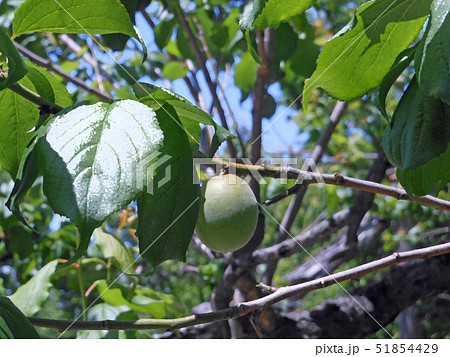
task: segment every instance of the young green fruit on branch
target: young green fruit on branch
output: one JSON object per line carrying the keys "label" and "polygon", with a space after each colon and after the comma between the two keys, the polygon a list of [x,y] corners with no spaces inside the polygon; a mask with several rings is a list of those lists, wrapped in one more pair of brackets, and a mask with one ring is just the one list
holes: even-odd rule
{"label": "young green fruit on branch", "polygon": [[213,177],[207,183],[204,192],[204,202],[200,210],[199,218],[197,222],[196,231],[199,237],[206,246],[213,250],[221,252],[228,252],[237,250],[243,247],[251,238],[256,228],[258,213],[258,205],[255,196],[247,183],[235,175],[228,174]]}

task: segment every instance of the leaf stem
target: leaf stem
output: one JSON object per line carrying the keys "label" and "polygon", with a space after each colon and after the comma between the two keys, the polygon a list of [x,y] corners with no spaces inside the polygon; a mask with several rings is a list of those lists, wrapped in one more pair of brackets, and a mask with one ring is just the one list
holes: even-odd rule
{"label": "leaf stem", "polygon": [[[83,274],[82,267],[82,262],[81,257],[78,261],[78,267],[76,268],[77,272],[78,280],[80,291],[81,302],[82,308],[82,315],[83,321],[87,321],[87,317],[86,313],[87,307],[87,300],[85,295],[86,293],[86,285]],[[80,243],[80,237],[78,233],[77,235],[77,240],[78,246]]]}
{"label": "leaf stem", "polygon": [[8,88],[24,98],[36,104],[40,107],[41,113],[47,113],[56,114],[64,108],[56,104],[45,99],[38,94],[32,91],[18,83],[14,83],[8,87]]}

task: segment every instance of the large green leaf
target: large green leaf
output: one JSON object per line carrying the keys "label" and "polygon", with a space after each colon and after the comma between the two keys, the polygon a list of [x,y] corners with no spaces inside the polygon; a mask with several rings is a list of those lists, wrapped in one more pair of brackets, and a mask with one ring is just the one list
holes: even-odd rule
{"label": "large green leaf", "polygon": [[314,4],[315,0],[286,0],[282,1],[276,0],[267,0],[259,14],[253,24],[256,27],[262,29],[269,27],[276,28],[280,25],[281,22],[289,19],[294,16],[301,14],[309,8]]}
{"label": "large green leaf", "polygon": [[127,306],[133,310],[140,313],[150,314],[154,318],[165,318],[166,316],[165,305],[164,301],[160,300],[153,299],[142,295],[137,295],[130,301],[126,299],[123,295],[122,291],[118,288],[113,287],[109,287],[106,281],[98,281],[96,285],[99,293],[102,300],[113,306]]}
{"label": "large green leaf", "polygon": [[431,97],[425,95],[414,77],[402,97],[393,115],[390,126],[387,127],[383,137],[382,144],[384,150],[390,162],[399,168],[405,170],[415,169],[426,164],[427,162],[445,152],[450,141],[450,107],[438,99]]}
{"label": "large green leaf", "polygon": [[200,138],[200,129],[199,124],[213,125],[215,132],[212,142],[210,152],[210,156],[214,155],[221,144],[228,138],[234,137],[230,132],[215,122],[210,115],[197,107],[183,97],[165,88],[156,86],[146,83],[139,82],[133,85],[133,89],[139,100],[157,111],[164,103],[170,104],[175,110],[188,136],[192,147],[192,142],[197,143],[197,149]]}
{"label": "large green leaf", "polygon": [[348,101],[362,96],[369,91],[377,87],[390,69],[398,55],[410,45],[422,28],[429,12],[430,0],[375,0],[362,5],[357,11],[352,21],[324,45],[318,61],[317,68],[311,77],[305,83],[303,94],[303,107],[307,109],[308,99],[314,88],[321,87],[332,97]]}
{"label": "large green leaf", "polygon": [[446,152],[431,160],[425,165],[413,170],[397,170],[397,176],[401,184],[410,195],[413,194],[421,196],[431,193],[436,193],[450,182],[450,146],[448,146]]}
{"label": "large green leaf", "polygon": [[103,231],[102,229],[98,228],[93,233],[95,243],[99,248],[105,258],[111,258],[114,265],[123,272],[129,274],[133,274],[135,269],[135,259],[128,248],[122,243],[119,239],[112,235]]}
{"label": "large green leaf", "polygon": [[0,53],[4,55],[7,59],[7,68],[8,66],[7,76],[4,80],[3,76],[0,70],[0,90],[6,89],[9,85],[14,83],[21,79],[27,72],[27,68],[23,60],[18,51],[8,36],[0,26]]}
{"label": "large green leaf", "polygon": [[[103,39],[106,45],[115,51],[121,51],[125,48],[126,44],[130,37],[121,33],[116,33],[114,34],[106,34],[102,36]],[[120,0],[125,7],[132,23],[135,24],[135,15],[137,8],[137,0]]]}
{"label": "large green leaf", "polygon": [[[9,89],[6,89],[0,92],[0,125],[2,129],[0,132],[0,166],[6,170],[15,179],[17,172],[24,151],[26,147],[33,135],[30,131],[37,124],[39,117],[39,108],[35,105]],[[20,84],[30,89],[35,90],[31,81],[26,77],[19,81]]]}
{"label": "large green leaf", "polygon": [[415,67],[419,84],[426,94],[441,99],[450,105],[450,79],[449,72],[450,36],[450,18],[449,14],[450,8],[450,0],[434,0],[431,7],[431,15],[426,34],[420,43],[415,59]]}
{"label": "large green leaf", "polygon": [[195,169],[186,133],[180,126],[181,123],[173,107],[165,103],[162,108],[157,111],[157,117],[165,136],[161,157],[168,159],[157,167],[153,182],[154,186],[158,185],[158,189],[151,194],[143,194],[138,199],[138,208],[139,220],[136,234],[139,238],[140,254],[155,266],[167,259],[177,259],[183,261],[195,227],[198,216],[200,203],[200,194],[199,185],[194,183]]}
{"label": "large green leaf", "polygon": [[40,310],[47,300],[49,296],[49,290],[52,286],[50,280],[56,269],[59,260],[54,260],[47,264],[34,276],[26,283],[18,288],[15,293],[9,296],[9,298],[25,315],[30,316],[34,315]]}
{"label": "large green leaf", "polygon": [[5,297],[0,297],[0,339],[8,338],[23,339],[35,339],[40,338],[36,330],[26,317],[11,301],[11,300]]}
{"label": "large green leaf", "polygon": [[21,34],[32,32],[78,33],[81,34],[97,34],[122,33],[138,39],[138,38],[126,9],[119,0],[99,0],[95,1],[85,0],[79,0],[75,1],[71,0],[26,0],[20,5],[15,14],[13,21],[13,32],[15,37]]}
{"label": "large green leaf", "polygon": [[143,162],[158,149],[163,139],[163,133],[159,128],[154,111],[139,102],[131,100],[122,100],[111,104],[103,103],[81,106],[57,116],[49,124],[47,134],[39,140],[37,147],[39,154],[39,165],[44,178],[44,191],[54,211],[69,218],[79,229],[81,240],[80,246],[70,263],[79,258],[87,248],[93,230],[102,224],[105,219],[138,196],[142,188],[135,171],[136,163]]}

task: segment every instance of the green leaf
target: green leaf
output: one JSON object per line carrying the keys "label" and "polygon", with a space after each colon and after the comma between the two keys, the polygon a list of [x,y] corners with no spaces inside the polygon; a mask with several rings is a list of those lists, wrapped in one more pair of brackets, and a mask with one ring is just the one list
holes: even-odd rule
{"label": "green leaf", "polygon": [[[31,131],[33,127],[37,124],[39,117],[39,110],[37,106],[9,89],[6,89],[0,92],[0,113],[3,113],[0,117],[0,126],[3,128],[0,131],[0,166],[6,170],[15,179],[22,155],[26,147],[33,135]],[[35,90],[31,81],[26,77],[20,80],[19,83],[30,89]]]}
{"label": "green leaf", "polygon": [[164,65],[162,72],[162,73],[169,81],[173,81],[180,78],[184,78],[188,72],[189,70],[179,62],[175,61],[171,61]]}
{"label": "green leaf", "polygon": [[244,32],[251,28],[256,20],[263,10],[265,3],[269,0],[255,0],[251,3],[246,5],[244,9],[243,13],[239,21],[239,24],[241,28]]}
{"label": "green leaf", "polygon": [[[157,111],[157,117],[165,136],[161,157],[168,159],[157,167],[153,182],[158,185],[158,189],[154,190],[153,194],[143,194],[138,199],[139,222],[136,234],[139,238],[140,254],[154,266],[168,259],[175,259],[183,261],[195,227],[198,216],[200,204],[200,194],[199,185],[193,183],[196,174],[187,136],[181,127],[179,119],[173,107],[165,103],[162,108]],[[166,172],[169,167],[170,171]]]}
{"label": "green leaf", "polygon": [[155,42],[158,47],[162,50],[169,42],[173,32],[176,23],[176,19],[174,18],[170,20],[161,20],[160,22],[154,29]]}
{"label": "green leaf", "polygon": [[25,339],[38,339],[39,336],[36,330],[23,313],[15,306],[11,300],[6,297],[0,297],[0,339],[6,338]]}
{"label": "green leaf", "polygon": [[232,47],[236,40],[236,36],[240,36],[242,39],[242,32],[238,30],[241,29],[240,28],[237,20],[239,16],[239,8],[233,8],[227,15],[226,19],[220,24],[216,25],[212,28],[211,39],[217,46],[226,52],[230,52],[230,46]]}
{"label": "green leaf", "polygon": [[139,195],[142,188],[136,180],[135,166],[157,150],[162,142],[163,133],[159,128],[154,111],[139,102],[131,100],[125,100],[112,103],[100,103],[80,106],[55,117],[49,124],[47,134],[39,140],[37,147],[39,154],[39,165],[44,178],[44,193],[54,211],[69,218],[79,228],[81,243],[75,255],[67,264],[70,264],[81,256],[87,248],[93,230],[101,225],[107,217],[121,208]]}
{"label": "green leaf", "polygon": [[122,33],[138,39],[138,38],[126,9],[119,0],[98,0],[94,2],[89,0],[77,0],[76,2],[72,0],[26,0],[18,7],[13,20],[13,28],[14,38],[24,33],[35,32],[71,33],[84,34],[97,34]]}
{"label": "green leaf", "polygon": [[12,332],[9,328],[6,322],[2,316],[0,314],[0,339],[14,339],[14,336]]}
{"label": "green leaf", "polygon": [[[115,34],[106,34],[102,36],[103,39],[106,45],[114,51],[121,51],[125,48],[126,44],[130,37],[126,35],[121,33]],[[135,24],[135,15],[137,8],[137,0],[120,0],[125,7],[132,23]]]}
{"label": "green leaf", "polygon": [[3,79],[2,69],[0,67],[0,91],[6,88],[10,85],[17,82],[19,80],[27,73],[27,68],[16,47],[1,27],[0,29],[0,51],[7,59],[7,64],[8,70],[6,79]]}
{"label": "green leaf", "polygon": [[450,8],[450,2],[447,0],[434,0],[431,6],[431,16],[425,36],[422,39],[415,57],[415,68],[419,84],[427,95],[439,98],[450,105],[450,78],[449,73],[450,35],[450,18],[449,14]]}
{"label": "green leaf", "polygon": [[112,235],[103,231],[102,229],[98,228],[93,233],[95,243],[99,248],[105,258],[111,258],[114,265],[122,272],[129,274],[133,274],[135,271],[135,260],[129,249],[122,243],[119,239]]}
{"label": "green leaf", "polygon": [[307,108],[309,98],[314,88],[321,87],[332,97],[347,101],[360,97],[378,86],[389,71],[398,55],[409,46],[421,30],[429,12],[430,0],[376,0],[364,4],[357,11],[352,21],[324,45],[318,61],[317,68],[311,77],[305,83],[303,94],[303,107]]}
{"label": "green leaf", "polygon": [[447,185],[450,181],[450,146],[448,146],[446,152],[431,160],[426,164],[413,170],[397,170],[397,177],[402,185],[408,193],[408,194],[422,196],[432,193],[436,193]]}
{"label": "green leaf", "polygon": [[16,224],[12,226],[5,229],[5,239],[7,247],[9,251],[14,252],[18,254],[20,259],[24,259],[30,255],[33,251],[34,241],[33,233],[30,229],[23,226],[24,225]]}
{"label": "green leaf", "polygon": [[388,120],[388,115],[386,111],[386,107],[385,102],[387,95],[390,89],[397,79],[410,64],[414,56],[415,51],[417,46],[412,47],[407,49],[400,54],[397,58],[395,62],[389,71],[383,79],[380,86],[378,96],[378,106],[383,116]]}
{"label": "green leaf", "polygon": [[40,310],[48,299],[49,295],[49,290],[52,286],[50,280],[56,269],[59,260],[54,260],[47,264],[34,276],[26,283],[18,288],[15,293],[9,296],[9,298],[26,316],[32,316]]}
{"label": "green leaf", "polygon": [[154,318],[166,318],[165,304],[163,301],[150,298],[146,297],[142,295],[138,295],[133,298],[131,302],[126,299],[123,295],[121,289],[113,287],[108,287],[107,281],[98,281],[96,286],[100,295],[101,299],[112,306],[127,306],[133,310],[140,313],[150,314]]}
{"label": "green leaf", "polygon": [[258,64],[262,65],[262,62],[259,56],[257,48],[256,39],[256,34],[255,30],[251,29],[247,30],[246,30],[245,34],[246,44],[247,42],[247,47],[251,56],[254,60]]}
{"label": "green leaf", "polygon": [[242,55],[240,62],[235,66],[234,76],[234,80],[235,84],[244,94],[248,94],[253,88],[256,80],[257,70],[257,64],[249,52],[247,52]]}
{"label": "green leaf", "polygon": [[253,23],[254,26],[260,29],[264,29],[268,27],[278,28],[281,22],[288,20],[293,17],[302,13],[308,9],[314,4],[315,0],[286,0],[282,1],[276,0],[266,0],[263,8],[260,12],[256,19]]}
{"label": "green leaf", "polygon": [[383,137],[382,144],[384,150],[390,162],[403,170],[415,169],[424,165],[447,150],[448,143],[450,142],[450,110],[449,106],[437,99],[425,95],[414,77],[401,99],[393,115],[390,125],[387,127]]}
{"label": "green leaf", "polygon": [[136,95],[141,101],[156,111],[165,103],[170,104],[174,109],[187,133],[192,147],[192,143],[197,144],[197,150],[193,150],[195,153],[198,149],[198,144],[200,140],[200,129],[199,124],[212,125],[215,130],[209,155],[212,156],[226,139],[235,137],[235,136],[214,121],[209,114],[198,108],[185,98],[168,89],[141,82],[133,84],[133,89]]}
{"label": "green leaf", "polygon": [[42,136],[46,134],[46,126],[41,126],[35,134],[30,142],[25,149],[20,161],[13,189],[6,203],[6,207],[11,210],[16,217],[25,225],[31,228],[26,220],[21,214],[19,206],[21,199],[32,186],[39,174],[38,163],[38,155],[37,150],[34,149],[37,143]]}
{"label": "green leaf", "polygon": [[[50,97],[44,97],[48,100],[51,101],[60,106],[64,108],[74,105],[72,98],[70,94],[65,86],[64,82],[58,77],[49,72],[46,68],[40,67],[29,61],[25,61],[29,69],[29,70],[33,69],[38,72],[43,79],[42,80],[50,85],[53,93]],[[44,95],[39,92],[35,80],[32,80],[34,86],[40,95]]]}
{"label": "green leaf", "polygon": [[36,90],[36,93],[46,100],[51,102],[55,102],[55,96],[52,87],[49,82],[44,75],[39,72],[36,68],[29,68],[28,71],[27,76],[33,84]]}

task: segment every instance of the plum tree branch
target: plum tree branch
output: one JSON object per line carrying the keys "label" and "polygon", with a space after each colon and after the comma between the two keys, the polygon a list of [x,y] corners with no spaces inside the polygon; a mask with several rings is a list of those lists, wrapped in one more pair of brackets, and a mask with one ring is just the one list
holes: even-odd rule
{"label": "plum tree branch", "polygon": [[343,281],[360,278],[370,273],[395,265],[405,262],[420,259],[424,259],[445,254],[450,253],[450,242],[434,246],[403,252],[394,253],[384,258],[380,259],[325,277],[296,285],[279,288],[271,294],[255,300],[241,303],[235,306],[225,309],[217,311],[192,315],[181,318],[171,319],[142,319],[130,321],[114,321],[110,320],[96,321],[78,321],[46,319],[29,317],[30,322],[35,326],[58,329],[59,331],[72,330],[145,330],[164,329],[170,331],[184,327],[197,325],[202,323],[222,321],[244,316],[256,310],[263,310],[276,303],[291,297],[327,287]]}
{"label": "plum tree branch", "polygon": [[[216,108],[220,118],[222,126],[226,129],[229,129],[225,113],[220,102],[216,89],[206,65],[207,60],[204,54],[198,44],[195,36],[191,28],[184,12],[180,6],[179,11],[179,17],[180,23],[182,27],[188,36],[188,40],[194,52],[195,57],[203,73],[209,89],[211,93],[213,100],[214,105]],[[237,152],[235,147],[231,139],[227,139],[227,143],[229,151],[231,157],[236,157]]]}
{"label": "plum tree branch", "polygon": [[110,95],[103,93],[99,90],[90,86],[86,83],[78,78],[72,76],[68,74],[58,67],[54,65],[49,61],[37,55],[23,46],[14,41],[14,44],[21,54],[26,57],[32,62],[40,66],[45,68],[54,73],[60,76],[65,80],[70,82],[92,94],[104,101],[109,101],[113,99]]}
{"label": "plum tree branch", "polygon": [[228,166],[230,172],[234,171],[239,174],[246,174],[259,175],[263,177],[280,178],[284,178],[297,180],[297,183],[308,184],[312,184],[321,183],[344,187],[348,187],[362,191],[393,197],[399,200],[405,200],[413,202],[417,201],[424,204],[433,206],[441,210],[450,211],[450,201],[437,198],[430,195],[410,197],[405,190],[373,182],[344,176],[338,173],[330,174],[325,174],[301,170],[291,167],[279,167],[255,165],[249,165],[215,159],[213,161],[217,164]]}

